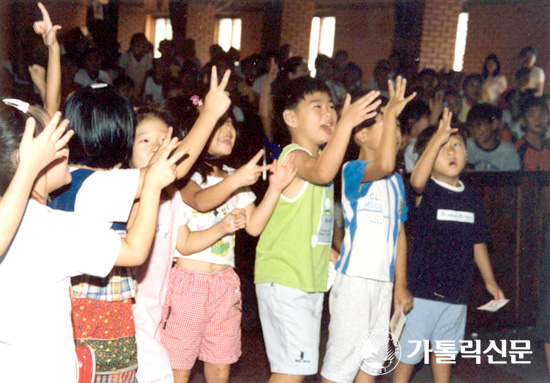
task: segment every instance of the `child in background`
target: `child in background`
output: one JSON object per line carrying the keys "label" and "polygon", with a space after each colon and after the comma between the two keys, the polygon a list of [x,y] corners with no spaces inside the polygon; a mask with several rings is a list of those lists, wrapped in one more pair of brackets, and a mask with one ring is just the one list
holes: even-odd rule
{"label": "child in background", "polygon": [[429,104],[419,99],[416,99],[407,104],[399,116],[400,123],[403,134],[403,140],[402,144],[405,168],[408,173],[412,172],[414,166],[419,156],[414,152],[414,148],[417,138],[422,131],[429,126],[430,116],[431,114]]}
{"label": "child in background", "polygon": [[[227,235],[216,241],[212,241],[208,249],[201,251],[189,241],[184,244],[178,243],[176,264],[171,273],[169,289],[163,311],[161,326],[161,341],[169,351],[176,383],[188,382],[191,370],[197,358],[204,361],[204,372],[207,383],[228,382],[230,365],[236,362],[241,354],[241,297],[239,276],[235,273],[234,235]],[[246,218],[246,231],[253,236],[259,235],[269,219],[281,192],[292,180],[296,173],[292,165],[292,156],[278,166],[276,160],[272,165],[260,166],[256,165],[263,155],[262,149],[246,164],[235,171],[224,164],[231,153],[237,137],[233,115],[230,111],[220,118],[201,159],[197,160],[196,170],[181,192],[181,196],[187,205],[185,209],[190,231],[206,230],[225,218],[230,211],[244,210]],[[257,207],[253,204],[256,196],[246,187],[255,183],[263,171],[271,171],[269,186],[261,203]]]}
{"label": "child in background", "polygon": [[[340,168],[353,128],[365,120],[374,117],[380,101],[375,101],[380,92],[371,92],[350,105],[350,95],[347,96],[340,123],[330,96],[330,92],[323,81],[306,77],[290,81],[282,115],[292,138],[292,144],[285,147],[278,161],[284,162],[291,153],[295,154],[294,164],[298,169],[297,176],[281,195],[274,212],[261,236],[256,250],[255,279],[262,330],[272,373],[271,381],[284,382],[301,382],[305,375],[316,374],[318,366],[320,323],[324,293],[327,289],[327,283],[333,224],[333,196],[332,181]],[[320,146],[325,144],[325,149],[320,153]]]}
{"label": "child in background", "polygon": [[467,76],[466,77],[463,84],[464,96],[462,102],[462,108],[458,116],[458,120],[463,123],[465,123],[467,118],[468,113],[472,106],[477,104],[482,101],[483,81],[481,75],[475,73]]}
{"label": "child in background", "polygon": [[[432,360],[433,377],[435,382],[449,382],[452,364],[439,360],[455,358],[458,351],[458,343],[464,336],[469,288],[473,277],[473,262],[477,265],[488,291],[497,301],[505,297],[494,278],[486,245],[490,238],[490,233],[482,200],[474,190],[460,182],[460,174],[466,165],[467,155],[463,134],[457,129],[451,129],[451,115],[446,108],[438,128],[427,128],[419,138],[417,144],[420,157],[411,175],[410,183],[416,195],[415,207],[409,217],[412,221],[412,243],[407,270],[408,289],[414,297],[413,309],[407,314],[405,326],[400,340],[401,352],[393,377],[394,383],[408,383],[415,364],[423,360],[425,342],[429,341],[435,356]],[[453,351],[441,345],[441,341],[454,341]]]}
{"label": "child in background", "polygon": [[[178,140],[167,140],[159,150],[158,161],[147,170],[141,197],[141,205],[136,214],[134,225],[124,240],[115,233],[99,223],[74,214],[53,210],[45,206],[51,192],[71,182],[71,177],[67,163],[67,151],[41,171],[33,186],[32,195],[29,201],[22,221],[8,251],[2,255],[0,265],[0,301],[3,308],[14,314],[0,316],[0,358],[2,365],[0,372],[0,382],[76,382],[77,364],[71,321],[70,277],[84,273],[100,277],[106,276],[114,265],[133,266],[142,263],[146,257],[153,238],[160,193],[166,185],[174,180],[175,163],[182,158],[182,151],[168,158]],[[12,107],[0,105],[0,158],[2,170],[0,185],[4,186],[0,192],[4,194],[17,166],[20,137],[32,133],[32,129],[23,133],[27,115]],[[56,130],[61,114],[57,112],[45,130],[46,137],[55,129],[54,137],[60,135],[60,130],[65,130],[68,124],[66,119]],[[29,369],[29,349],[37,356]],[[32,283],[18,283],[22,275],[31,279]],[[37,313],[48,313],[40,316],[40,326],[36,324]],[[14,284],[18,284],[17,293],[13,289]]]}
{"label": "child in background", "polygon": [[468,114],[466,125],[471,133],[466,142],[466,147],[468,155],[468,163],[473,165],[475,171],[515,171],[521,169],[520,159],[514,145],[508,142],[501,141],[498,133],[502,112],[498,106],[487,103],[474,105]]}
{"label": "child in background", "polygon": [[[115,167],[128,160],[133,142],[133,111],[128,101],[111,87],[102,84],[79,89],[67,102],[64,114],[71,120],[70,127],[75,130],[75,138],[70,144],[70,163],[78,169],[73,172],[73,181],[69,189],[52,201],[52,207],[76,212],[111,227],[114,223],[124,223],[128,221],[134,199],[140,197],[145,169],[116,169]],[[73,320],[75,335],[79,342],[89,344],[96,352],[96,379],[133,379],[137,366],[135,330],[132,312],[132,300],[135,296],[135,283],[131,269],[115,268],[107,278],[96,279],[87,275],[73,281]],[[224,91],[230,72],[226,72],[219,86],[215,66],[212,70],[213,80],[202,111],[193,128],[176,151],[189,150],[188,156],[176,166],[176,175],[179,179],[186,174],[202,150],[218,118],[227,109],[230,100]],[[111,325],[113,329],[87,328],[92,317],[103,316],[116,310],[117,314],[116,322]],[[124,232],[124,226],[117,225]]]}
{"label": "child in background", "polygon": [[516,142],[516,148],[522,163],[522,169],[529,171],[543,170],[547,171],[550,170],[550,142],[545,136],[549,127],[549,110],[546,102],[542,97],[537,97],[526,101],[520,113],[523,127],[525,131],[523,138]]}
{"label": "child in background", "polygon": [[[220,238],[244,227],[245,221],[244,215],[235,210],[229,214],[219,223],[208,230],[189,232],[184,206],[180,193],[172,184],[164,190],[158,214],[158,225],[150,255],[145,263],[136,269],[136,280],[138,284],[133,311],[135,322],[138,353],[138,370],[135,378],[141,383],[174,382],[168,351],[161,344],[159,327],[163,305],[168,287],[168,282],[176,247],[192,245],[202,250]],[[142,108],[136,111],[136,125],[132,155],[129,164],[131,168],[146,168],[154,154],[161,145],[169,130],[167,115],[158,109]],[[197,109],[189,99],[190,107]],[[195,114],[198,118],[198,109]],[[188,127],[192,126],[191,120]]]}
{"label": "child in background", "polygon": [[[324,382],[374,382],[376,377],[360,368],[354,355],[358,339],[368,331],[375,329],[387,330],[389,326],[393,288],[395,280],[394,312],[407,312],[411,309],[413,299],[406,286],[406,237],[403,223],[406,219],[407,210],[403,180],[399,174],[394,172],[396,157],[402,136],[397,125],[397,117],[410,100],[415,97],[415,92],[405,99],[406,80],[398,76],[394,88],[391,80],[388,85],[390,97],[388,104],[372,120],[364,122],[354,129],[354,141],[361,149],[357,160],[346,163],[343,168],[343,206],[345,214],[345,235],[341,253],[335,268],[337,273],[330,295],[330,319],[328,343],[321,374]],[[384,360],[376,360],[382,366]]]}

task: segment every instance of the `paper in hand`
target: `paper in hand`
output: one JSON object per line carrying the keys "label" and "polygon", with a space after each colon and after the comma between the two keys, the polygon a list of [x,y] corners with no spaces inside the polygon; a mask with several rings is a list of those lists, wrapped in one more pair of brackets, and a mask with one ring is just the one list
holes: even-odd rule
{"label": "paper in hand", "polygon": [[497,301],[493,299],[489,302],[477,308],[479,310],[487,311],[491,312],[495,312],[504,306],[509,302],[509,299],[502,299],[498,301]]}
{"label": "paper in hand", "polygon": [[398,341],[400,337],[404,326],[406,321],[406,317],[403,311],[401,305],[398,312],[394,313],[390,321],[390,331],[394,336]]}

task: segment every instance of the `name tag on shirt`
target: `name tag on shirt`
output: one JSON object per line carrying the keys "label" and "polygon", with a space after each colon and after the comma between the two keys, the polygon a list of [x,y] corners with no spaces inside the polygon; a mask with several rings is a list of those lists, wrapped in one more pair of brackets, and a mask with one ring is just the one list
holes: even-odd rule
{"label": "name tag on shirt", "polygon": [[459,211],[450,210],[442,209],[437,209],[437,221],[450,221],[467,223],[474,224],[475,220],[475,214],[471,212]]}

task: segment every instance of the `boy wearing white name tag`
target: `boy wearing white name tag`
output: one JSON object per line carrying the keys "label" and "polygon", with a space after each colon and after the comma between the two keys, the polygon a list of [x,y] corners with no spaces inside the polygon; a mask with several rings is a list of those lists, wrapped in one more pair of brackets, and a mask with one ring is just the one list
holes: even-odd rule
{"label": "boy wearing white name tag", "polygon": [[[449,382],[452,364],[448,363],[457,355],[449,355],[449,350],[438,350],[437,341],[455,341],[454,354],[458,353],[459,343],[464,337],[468,297],[475,263],[479,269],[487,290],[499,301],[505,296],[494,279],[486,244],[490,239],[490,232],[482,199],[472,188],[463,184],[459,178],[467,162],[467,155],[463,133],[451,127],[451,114],[446,108],[438,128],[426,129],[417,140],[416,149],[420,156],[409,180],[416,195],[415,206],[410,217],[412,224],[412,245],[407,270],[408,289],[414,297],[414,306],[407,316],[401,340],[401,351],[400,362],[394,371],[393,383],[408,382],[414,367],[424,356],[424,340],[429,340],[433,351],[431,363],[435,383]],[[419,340],[423,346],[417,350]]]}

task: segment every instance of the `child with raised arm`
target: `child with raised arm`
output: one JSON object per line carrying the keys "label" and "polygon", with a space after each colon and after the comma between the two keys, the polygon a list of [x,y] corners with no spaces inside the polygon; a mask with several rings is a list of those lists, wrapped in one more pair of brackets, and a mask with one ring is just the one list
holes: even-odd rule
{"label": "child with raised arm", "polygon": [[[178,240],[176,265],[172,271],[161,323],[161,340],[169,352],[176,383],[187,383],[196,358],[204,361],[204,372],[207,383],[219,383],[228,381],[231,364],[235,363],[241,355],[241,303],[240,280],[235,271],[235,235],[228,235],[210,243],[210,247],[202,251],[189,240],[183,243]],[[232,114],[229,110],[218,122],[203,155],[197,162],[195,170],[191,178],[181,191],[181,195],[187,206],[185,210],[189,219],[188,226],[192,232],[210,228],[233,211],[242,209],[246,217],[246,231],[253,236],[259,235],[269,219],[281,192],[292,180],[297,173],[292,164],[292,157],[287,158],[277,169],[277,163],[264,166],[255,165],[263,155],[262,149],[251,160],[236,171],[224,164],[233,149],[237,135]],[[257,207],[254,203],[255,196],[247,187],[257,181],[262,171],[270,171],[270,184],[262,201]]]}
{"label": "child with raised arm", "polygon": [[[111,87],[104,83],[78,89],[69,99],[65,108],[65,115],[70,121],[69,129],[75,130],[75,136],[69,144],[71,151],[69,161],[75,168],[71,185],[52,201],[51,207],[72,211],[120,230],[123,235],[135,199],[140,198],[144,176],[146,169],[118,169],[119,165],[128,160],[133,142],[133,110],[129,102]],[[81,344],[89,344],[96,352],[96,374],[99,379],[134,379],[137,367],[135,328],[132,313],[132,301],[136,293],[136,284],[132,270],[127,268],[115,268],[109,276],[100,279],[85,275],[75,278],[72,285],[74,311],[73,320],[75,336]],[[189,147],[189,152],[185,159],[176,165],[176,178],[184,177],[200,153],[220,115],[224,113],[231,101],[224,90],[229,77],[229,70],[218,85],[216,69],[212,69],[214,80],[205,99],[205,105],[194,126],[177,149],[175,153],[185,152]],[[87,328],[92,317],[105,316],[116,311],[117,315],[106,329],[98,326]],[[152,160],[156,160],[157,153]]]}
{"label": "child with raised arm", "polygon": [[0,256],[7,250],[16,232],[27,205],[29,196],[35,181],[40,171],[56,159],[68,156],[67,143],[73,134],[72,130],[65,132],[66,124],[57,126],[50,124],[36,137],[34,137],[36,122],[35,118],[29,118],[26,123],[19,147],[18,164],[7,184],[0,183],[0,188],[5,191],[0,200],[0,235]]}
{"label": "child with raised arm", "polygon": [[[272,374],[270,382],[301,382],[306,376],[317,373],[319,352],[320,324],[324,293],[327,289],[327,283],[333,224],[333,196],[332,181],[340,168],[353,128],[365,120],[374,117],[380,101],[374,101],[379,93],[373,91],[352,104],[347,96],[340,122],[330,96],[330,91],[323,81],[306,77],[290,81],[286,94],[283,117],[292,138],[292,144],[285,147],[278,161],[285,161],[288,155],[295,153],[294,165],[298,170],[297,176],[279,197],[273,214],[260,238],[257,248],[255,271],[255,282],[263,333]],[[320,146],[327,144],[321,153]]]}
{"label": "child with raised arm", "polygon": [[[452,364],[443,362],[456,357],[460,342],[464,337],[469,289],[472,281],[474,262],[478,267],[488,292],[497,300],[503,299],[504,295],[494,278],[486,244],[490,239],[490,232],[482,199],[472,188],[462,183],[459,177],[467,162],[464,133],[458,129],[451,128],[451,114],[446,107],[438,127],[425,130],[418,139],[417,147],[420,157],[411,175],[411,185],[416,195],[415,206],[410,217],[412,221],[412,244],[407,270],[408,288],[414,298],[414,306],[407,316],[401,339],[401,355],[394,371],[393,382],[398,383],[407,383],[413,371],[414,365],[421,361],[429,340],[432,353],[432,370],[435,383],[449,382]],[[449,341],[456,342],[449,352]],[[444,346],[440,341],[446,341]]]}
{"label": "child with raised arm", "polygon": [[[371,367],[363,370],[357,361],[355,354],[358,339],[368,331],[376,329],[386,331],[389,327],[392,299],[394,295],[394,312],[408,312],[411,308],[413,299],[406,286],[406,237],[403,223],[406,219],[407,210],[404,185],[401,176],[394,171],[397,153],[401,143],[401,134],[397,122],[397,117],[407,103],[415,97],[415,92],[405,99],[406,80],[397,76],[394,89],[392,80],[388,82],[390,100],[373,119],[365,121],[354,129],[354,141],[361,148],[358,159],[345,164],[342,171],[343,185],[342,199],[345,221],[345,234],[340,256],[336,265],[337,274],[330,295],[330,319],[328,343],[321,374],[324,382],[374,382],[377,375],[383,372]],[[384,352],[376,362],[382,367],[386,354],[387,344],[380,344]]]}
{"label": "child with raised arm", "polygon": [[[124,239],[99,223],[76,214],[53,210],[45,205],[50,193],[72,181],[67,162],[67,151],[41,171],[33,185],[32,194],[28,202],[23,219],[7,252],[0,257],[0,303],[4,311],[0,318],[0,381],[17,383],[36,382],[76,382],[77,367],[71,317],[70,277],[86,273],[99,277],[107,275],[114,265],[123,266],[133,266],[142,263],[148,254],[156,226],[156,218],[161,190],[169,183],[173,182],[176,163],[181,159],[182,153],[168,157],[177,143],[175,139],[166,141],[159,150],[159,159],[147,170],[141,197],[141,205],[137,212],[134,224]],[[28,115],[10,106],[0,105],[0,165],[3,170],[0,175],[0,194],[5,195],[5,185],[10,183],[18,163],[18,152],[23,149],[19,146],[23,132]],[[58,126],[61,114],[57,113],[46,128],[46,132],[50,132]],[[36,357],[29,369],[29,349]],[[68,123],[65,119],[58,129],[64,130]],[[22,274],[29,280],[21,284]]]}
{"label": "child with raised arm", "polygon": [[[167,291],[170,272],[176,252],[176,248],[186,247],[192,249],[203,250],[224,236],[232,234],[239,229],[244,228],[245,222],[244,210],[235,209],[217,224],[205,230],[191,232],[187,226],[188,220],[185,213],[185,206],[178,190],[173,184],[163,191],[158,216],[158,225],[150,255],[144,264],[137,268],[136,277],[139,287],[136,294],[133,312],[135,320],[138,362],[137,380],[141,383],[173,383],[174,379],[168,353],[160,341],[160,327],[162,309]],[[136,111],[136,124],[132,154],[129,164],[131,168],[146,168],[155,152],[159,149],[169,130],[169,116],[161,110],[153,108],[141,108]],[[188,127],[192,126],[191,120]]]}

